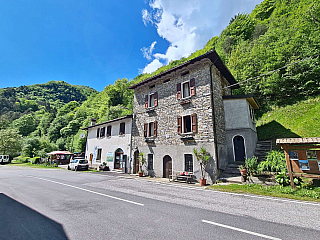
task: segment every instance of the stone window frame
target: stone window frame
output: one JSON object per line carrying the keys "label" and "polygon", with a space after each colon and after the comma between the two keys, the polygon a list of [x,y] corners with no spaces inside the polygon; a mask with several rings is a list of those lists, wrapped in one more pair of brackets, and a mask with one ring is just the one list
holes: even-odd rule
{"label": "stone window frame", "polygon": [[[149,122],[144,124],[144,137],[147,138],[152,138],[157,137],[157,121],[152,121],[154,122]],[[150,134],[151,126],[150,128],[151,124],[153,124],[153,133],[152,135]]]}
{"label": "stone window frame", "polygon": [[[197,131],[198,127],[197,114],[195,113],[191,113],[193,114],[187,114],[179,116],[178,117],[178,134],[186,134],[184,135],[195,134]],[[184,119],[186,117],[190,117],[191,125],[191,131],[189,132],[185,132]],[[179,123],[181,117],[181,125]],[[181,130],[179,130],[180,128],[181,127]]]}
{"label": "stone window frame", "polygon": [[[158,92],[156,91],[154,91],[150,93],[145,95],[145,109],[149,110],[147,109],[153,109],[158,106]],[[153,96],[153,101],[151,101],[151,97]],[[153,106],[151,106],[151,103],[153,103]]]}
{"label": "stone window frame", "polygon": [[[189,99],[195,96],[195,78],[192,78],[185,81],[177,83],[177,99],[180,101],[184,101]],[[185,97],[184,95],[184,91],[183,86],[188,83],[189,92],[189,96]]]}

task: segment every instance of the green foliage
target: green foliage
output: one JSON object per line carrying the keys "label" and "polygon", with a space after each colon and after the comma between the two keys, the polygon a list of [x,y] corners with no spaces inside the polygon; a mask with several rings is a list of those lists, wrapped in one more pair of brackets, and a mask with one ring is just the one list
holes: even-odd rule
{"label": "green foliage", "polygon": [[[275,179],[278,184],[282,186],[286,186],[290,185],[290,179],[288,175],[287,177],[286,171],[283,171],[275,175]],[[302,179],[297,177],[294,177],[294,182],[295,186],[300,186],[302,182]]]}
{"label": "green foliage", "polygon": [[33,157],[37,155],[38,151],[39,151],[41,146],[41,142],[40,142],[39,138],[35,137],[30,137],[26,139],[25,138],[24,143],[23,149],[22,151],[24,156],[29,157]]}
{"label": "green foliage", "polygon": [[256,125],[257,127],[258,136],[259,140],[269,139],[297,137],[318,137],[320,134],[319,130],[320,128],[320,96],[316,97],[310,98],[309,99],[295,104],[282,107],[273,107],[272,109],[261,116]]}
{"label": "green foliage", "polygon": [[210,158],[210,153],[208,153],[206,149],[203,147],[202,146],[199,152],[197,149],[195,149],[193,150],[194,154],[195,155],[198,162],[200,164],[201,176],[202,179],[205,179],[205,173],[206,167],[209,162]]}
{"label": "green foliage", "polygon": [[142,172],[143,174],[143,166],[145,165],[146,161],[145,156],[144,158],[144,153],[142,152],[140,152],[139,157],[140,171],[139,169],[140,174]]}
{"label": "green foliage", "polygon": [[258,158],[255,156],[251,157],[253,158],[246,158],[245,162],[245,166],[247,169],[249,177],[250,176],[252,176],[258,173]]}
{"label": "green foliage", "polygon": [[3,129],[5,130],[0,130],[0,152],[4,155],[8,154],[12,156],[14,156],[18,154],[21,149],[21,143],[22,137],[16,129]]}
{"label": "green foliage", "polygon": [[259,163],[258,167],[258,171],[280,172],[286,172],[287,169],[286,164],[285,156],[283,152],[284,151],[278,151],[272,150],[267,153],[266,160]]}

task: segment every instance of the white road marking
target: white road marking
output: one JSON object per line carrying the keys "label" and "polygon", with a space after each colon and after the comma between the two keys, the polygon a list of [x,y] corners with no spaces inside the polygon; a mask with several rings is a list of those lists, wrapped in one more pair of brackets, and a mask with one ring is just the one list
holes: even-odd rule
{"label": "white road marking", "polygon": [[105,194],[97,192],[82,188],[71,185],[58,182],[42,178],[31,176],[29,176],[29,177],[46,181],[62,185],[70,187],[81,190],[92,193],[106,197],[114,199],[125,202],[141,206],[144,206],[144,204],[128,200],[120,198]]}
{"label": "white road marking", "polygon": [[230,226],[214,222],[205,220],[202,220],[202,222],[214,225],[221,227],[230,229],[232,230],[241,232],[257,236],[268,239],[277,240],[281,240],[280,238],[276,238],[271,236],[269,236],[262,234],[246,230]]}

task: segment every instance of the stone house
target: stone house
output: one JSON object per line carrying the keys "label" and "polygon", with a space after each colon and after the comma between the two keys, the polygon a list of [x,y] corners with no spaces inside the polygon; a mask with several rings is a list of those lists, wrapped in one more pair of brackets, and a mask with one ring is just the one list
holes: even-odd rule
{"label": "stone house", "polygon": [[[174,171],[183,171],[194,172],[198,179],[201,173],[193,152],[194,148],[199,149],[204,146],[211,156],[210,162],[207,167],[206,172],[209,183],[215,181],[218,175],[219,169],[223,169],[228,163],[237,160],[242,160],[253,155],[257,139],[255,125],[250,115],[258,106],[252,96],[232,96],[232,89],[239,88],[234,78],[215,51],[214,50],[134,85],[129,88],[134,89],[133,120],[132,127],[133,173],[137,173],[139,165],[139,153],[144,152],[147,164],[146,169],[149,175],[167,178]],[[240,152],[236,148],[243,148]],[[241,122],[236,121],[241,118]],[[237,158],[232,157],[237,154]]]}
{"label": "stone house", "polygon": [[129,160],[132,152],[131,147],[131,140],[132,118],[132,114],[127,116],[123,117],[104,122],[95,125],[95,119],[92,118],[91,125],[81,129],[83,130],[87,130],[87,137],[85,154],[85,158],[88,159],[90,164],[92,164],[92,167],[97,168],[104,162],[108,165],[111,170],[115,169],[124,172],[130,172],[130,165]]}

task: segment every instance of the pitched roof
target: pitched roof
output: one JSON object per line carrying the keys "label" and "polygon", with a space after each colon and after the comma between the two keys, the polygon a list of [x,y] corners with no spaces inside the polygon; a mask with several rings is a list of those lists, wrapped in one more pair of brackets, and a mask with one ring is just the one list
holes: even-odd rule
{"label": "pitched roof", "polygon": [[[219,56],[214,49],[210,51],[197,57],[177,66],[170,69],[161,73],[151,77],[143,81],[133,85],[128,88],[130,89],[134,89],[145,84],[155,80],[160,77],[164,76],[171,73],[172,72],[177,70],[194,63],[203,59],[208,58],[217,68],[230,84],[230,85],[235,84],[236,84],[236,80],[235,79],[228,69],[224,64]],[[240,88],[238,87],[240,86],[236,85],[231,88],[233,89]]]}
{"label": "pitched roof", "polygon": [[115,119],[104,122],[90,126],[82,128],[82,130],[87,130],[87,129],[102,125],[114,122],[123,120],[128,118],[132,118],[134,116],[132,115],[129,115]]}
{"label": "pitched roof", "polygon": [[308,138],[288,138],[278,139],[276,140],[276,144],[308,144],[320,144],[320,137],[312,137]]}

